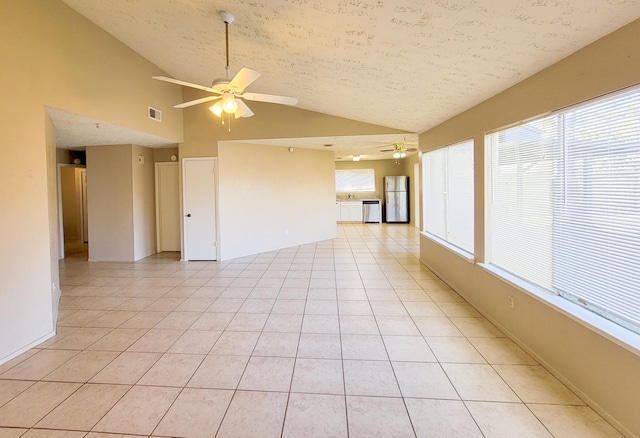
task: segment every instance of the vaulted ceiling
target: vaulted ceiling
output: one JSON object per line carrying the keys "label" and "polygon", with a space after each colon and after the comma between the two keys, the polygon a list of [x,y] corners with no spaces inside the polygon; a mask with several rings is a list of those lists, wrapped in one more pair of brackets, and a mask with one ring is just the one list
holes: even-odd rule
{"label": "vaulted ceiling", "polygon": [[301,108],[416,133],[421,133],[515,84],[640,16],[640,0],[235,0],[231,2],[216,0],[62,0],[67,4],[175,78],[206,85],[225,74],[225,51],[224,24],[218,15],[225,9],[236,16],[230,27],[230,63],[233,74],[245,65],[263,74],[248,91],[296,96]]}

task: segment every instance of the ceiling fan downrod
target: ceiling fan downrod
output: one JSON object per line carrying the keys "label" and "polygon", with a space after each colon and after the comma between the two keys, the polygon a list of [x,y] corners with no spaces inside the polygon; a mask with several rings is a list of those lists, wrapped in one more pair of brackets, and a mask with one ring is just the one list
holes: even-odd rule
{"label": "ceiling fan downrod", "polygon": [[234,15],[230,13],[225,11],[220,11],[220,15],[222,19],[225,24],[226,51],[226,64],[225,68],[226,72],[226,78],[231,79],[230,69],[229,52],[229,24],[233,23],[235,19]]}

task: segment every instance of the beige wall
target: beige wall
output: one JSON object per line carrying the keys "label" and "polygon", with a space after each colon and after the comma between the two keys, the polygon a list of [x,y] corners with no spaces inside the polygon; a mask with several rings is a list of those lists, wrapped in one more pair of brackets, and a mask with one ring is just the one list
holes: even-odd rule
{"label": "beige wall", "polygon": [[[2,1],[0,20],[0,50],[2,54],[0,116],[4,158],[0,166],[0,256],[0,273],[3,283],[0,293],[0,363],[53,333],[52,299],[59,287],[57,263],[57,225],[55,131],[46,114],[45,106],[50,106],[182,142],[182,112],[171,107],[181,99],[181,91],[173,86],[152,80],[151,76],[163,72],[59,1],[22,0],[18,1]],[[163,111],[164,123],[158,123],[145,117],[148,104]]]}
{"label": "beige wall", "polygon": [[289,152],[288,148],[242,143],[221,142],[218,147],[218,209],[221,259],[226,259],[333,238],[336,236],[335,210],[335,184],[333,158],[333,152],[294,148],[294,152]]}
{"label": "beige wall", "polygon": [[[640,391],[640,355],[622,347],[567,316],[555,308],[512,286],[428,239],[424,236],[421,240],[421,260],[432,268],[470,302],[508,333],[627,434],[640,435],[640,417],[638,413],[638,395]],[[484,259],[484,189],[484,134],[488,131],[636,84],[640,82],[640,52],[637,45],[640,40],[640,21],[636,21],[511,88],[433,129],[420,136],[420,144],[423,152],[470,137],[475,139],[475,211],[476,217],[475,236],[476,258]],[[508,309],[508,299],[514,297],[515,309]]]}
{"label": "beige wall", "polygon": [[87,147],[87,156],[87,186],[89,237],[89,261],[134,261],[156,253],[155,230],[155,192],[153,152],[151,148],[134,145],[107,145]]}
{"label": "beige wall", "polygon": [[[246,119],[231,120],[231,132],[228,131],[228,125],[222,125],[219,119],[208,110],[208,105],[204,104],[186,108],[184,112],[184,143],[180,145],[180,157],[196,157],[217,156],[217,142],[227,140],[243,140],[277,138],[286,138],[359,135],[398,133],[405,132],[379,126],[282,105],[254,102],[247,102],[256,115]],[[183,98],[186,101],[203,97],[202,92],[184,87]]]}
{"label": "beige wall", "polygon": [[[134,260],[138,260],[156,253],[155,212],[155,181],[154,174],[155,170],[154,161],[154,150],[150,148],[136,145],[132,145],[132,170],[133,212]],[[139,163],[139,157],[144,157],[144,163]]]}
{"label": "beige wall", "polygon": [[132,145],[107,145],[103,146],[94,146],[87,148],[87,192],[89,232],[89,261],[130,261],[135,259],[134,252],[134,201],[133,178],[134,155]]}
{"label": "beige wall", "polygon": [[[45,116],[45,138],[46,160],[47,184],[47,201],[49,233],[48,244],[49,255],[50,288],[42,289],[42,302],[37,303],[36,308],[43,306],[51,317],[51,322],[47,318],[43,321],[52,325],[51,330],[55,330],[55,323],[57,319],[59,304],[59,300],[61,293],[58,265],[59,253],[59,227],[57,171],[55,140],[56,130],[47,114]],[[22,315],[17,314],[13,316],[22,318]],[[0,332],[4,328],[0,322]],[[2,350],[0,346],[0,359],[2,356]],[[0,303],[2,302],[1,291],[0,293]],[[1,277],[4,278],[4,272]],[[4,267],[3,263],[0,268]],[[5,237],[0,234],[0,237]]]}
{"label": "beige wall", "polygon": [[178,158],[179,150],[177,144],[175,147],[171,147],[155,148],[153,150],[154,162],[172,162],[171,157],[172,155],[176,155]]}

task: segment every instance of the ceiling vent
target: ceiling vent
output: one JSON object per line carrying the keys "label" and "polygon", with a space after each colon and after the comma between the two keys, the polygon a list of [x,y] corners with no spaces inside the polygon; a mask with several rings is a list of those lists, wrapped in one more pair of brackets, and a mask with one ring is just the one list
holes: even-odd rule
{"label": "ceiling vent", "polygon": [[148,117],[153,120],[160,122],[162,121],[162,113],[160,110],[153,108],[149,106],[148,109]]}

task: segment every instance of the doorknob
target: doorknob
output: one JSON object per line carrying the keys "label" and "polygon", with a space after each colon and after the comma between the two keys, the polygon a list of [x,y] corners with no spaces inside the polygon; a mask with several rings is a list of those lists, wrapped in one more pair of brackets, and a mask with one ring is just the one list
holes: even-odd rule
{"label": "doorknob", "polygon": [[185,216],[190,217],[191,217],[191,214],[188,214]]}

